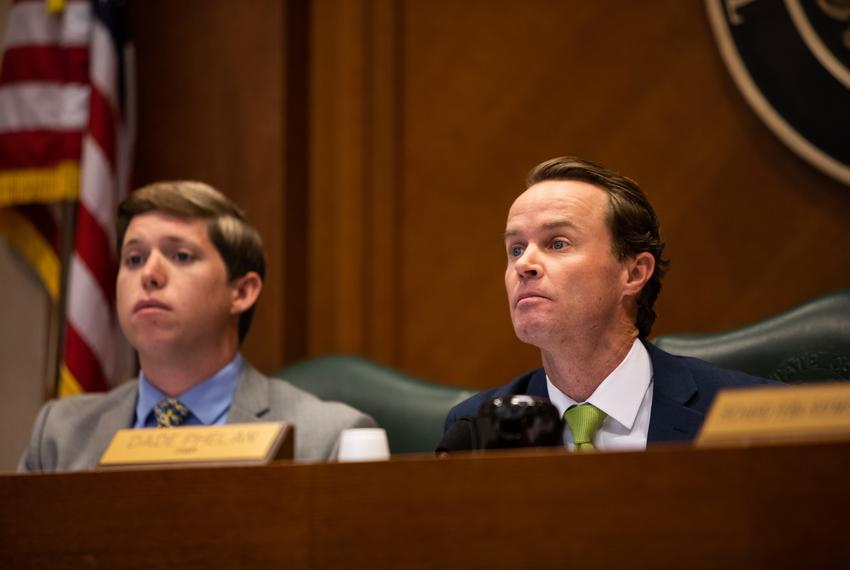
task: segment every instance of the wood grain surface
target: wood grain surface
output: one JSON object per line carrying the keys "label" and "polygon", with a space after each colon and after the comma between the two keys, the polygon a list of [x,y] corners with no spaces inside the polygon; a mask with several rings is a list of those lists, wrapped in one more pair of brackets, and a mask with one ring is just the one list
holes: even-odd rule
{"label": "wood grain surface", "polygon": [[654,448],[646,452],[578,454],[529,450],[454,457],[442,460],[429,456],[398,456],[390,462],[246,467],[0,476],[0,565],[4,568],[242,568],[259,566],[273,568],[562,568],[577,565],[588,568],[846,568],[850,561],[847,514],[850,498],[843,481],[850,462],[847,442],[729,449]]}

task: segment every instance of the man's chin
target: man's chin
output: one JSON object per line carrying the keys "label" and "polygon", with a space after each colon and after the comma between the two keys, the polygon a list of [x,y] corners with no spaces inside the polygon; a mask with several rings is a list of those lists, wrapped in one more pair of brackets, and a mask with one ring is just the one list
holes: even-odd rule
{"label": "man's chin", "polygon": [[545,341],[548,337],[548,330],[538,322],[526,322],[514,325],[515,335],[520,341],[530,345],[539,346],[546,343]]}
{"label": "man's chin", "polygon": [[163,356],[172,351],[175,346],[175,335],[161,334],[155,335],[147,335],[142,338],[138,338],[129,339],[131,346],[139,353],[140,357],[148,356],[159,357]]}

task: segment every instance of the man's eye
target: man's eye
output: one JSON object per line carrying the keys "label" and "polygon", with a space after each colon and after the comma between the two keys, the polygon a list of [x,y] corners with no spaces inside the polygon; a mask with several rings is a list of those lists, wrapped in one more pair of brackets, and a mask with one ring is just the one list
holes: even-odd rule
{"label": "man's eye", "polygon": [[142,265],[143,259],[141,255],[137,254],[128,254],[130,255],[125,255],[124,260],[124,264],[128,267],[138,267]]}
{"label": "man's eye", "polygon": [[184,263],[191,261],[194,257],[188,252],[183,251],[179,251],[174,254],[174,258],[177,262]]}
{"label": "man's eye", "polygon": [[510,255],[513,257],[517,257],[521,256],[524,250],[525,249],[521,246],[519,245],[515,245],[510,248]]}
{"label": "man's eye", "polygon": [[552,248],[556,250],[560,250],[566,248],[568,244],[565,240],[561,239],[557,239],[552,241]]}

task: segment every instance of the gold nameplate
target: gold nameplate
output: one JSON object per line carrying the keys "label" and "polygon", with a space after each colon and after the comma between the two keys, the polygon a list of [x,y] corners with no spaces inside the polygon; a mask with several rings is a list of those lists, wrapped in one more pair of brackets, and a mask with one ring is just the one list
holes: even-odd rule
{"label": "gold nameplate", "polygon": [[123,429],[116,433],[100,460],[99,467],[225,463],[262,464],[275,459],[292,459],[294,450],[294,428],[290,423],[266,423],[230,424],[220,426],[192,426],[171,428]]}
{"label": "gold nameplate", "polygon": [[850,383],[830,383],[790,387],[733,389],[719,392],[696,441],[697,445],[768,443],[773,442],[850,439]]}

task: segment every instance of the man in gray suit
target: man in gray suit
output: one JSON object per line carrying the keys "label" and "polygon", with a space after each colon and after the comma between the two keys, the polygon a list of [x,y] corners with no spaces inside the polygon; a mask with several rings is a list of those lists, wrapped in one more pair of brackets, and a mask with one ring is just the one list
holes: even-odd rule
{"label": "man in gray suit", "polygon": [[124,384],[105,394],[90,394],[47,402],[38,414],[29,446],[19,465],[19,471],[79,470],[93,468],[117,430],[125,428],[169,427],[177,425],[213,425],[265,421],[287,421],[295,425],[295,456],[301,460],[324,460],[335,456],[340,432],[347,428],[375,426],[373,419],[341,403],[324,402],[282,380],[270,380],[255,370],[239,353],[239,347],[248,330],[256,302],[262,289],[265,266],[263,247],[259,235],[233,203],[213,188],[199,182],[165,182],[150,185],[133,192],[119,207],[117,227],[120,261],[116,292],[119,323],[132,346],[137,350],[141,369],[137,380]]}

